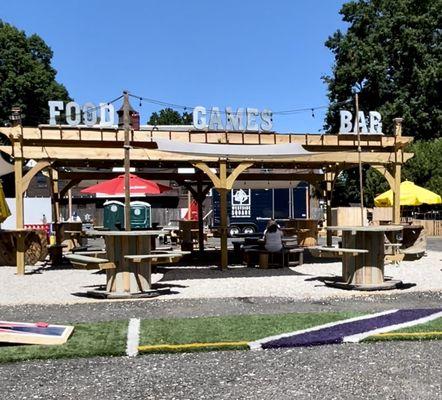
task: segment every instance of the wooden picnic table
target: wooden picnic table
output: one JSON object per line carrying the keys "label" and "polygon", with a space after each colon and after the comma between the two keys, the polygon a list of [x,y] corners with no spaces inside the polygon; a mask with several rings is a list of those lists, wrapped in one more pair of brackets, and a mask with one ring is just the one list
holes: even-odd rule
{"label": "wooden picnic table", "polygon": [[[401,231],[403,226],[393,225],[385,225],[383,226],[360,226],[352,227],[344,226],[331,226],[327,227],[328,230],[337,231],[342,231],[342,249],[337,248],[333,251],[341,250],[342,256],[342,277],[335,281],[328,281],[325,283],[349,289],[370,290],[379,290],[397,287],[402,282],[395,280],[385,280],[384,273],[385,239],[385,232]],[[319,249],[325,250],[326,248]]]}
{"label": "wooden picnic table", "polygon": [[114,293],[137,294],[148,291],[151,287],[151,263],[149,259],[144,262],[134,264],[125,256],[146,255],[150,255],[152,251],[152,239],[166,232],[159,230],[137,230],[133,231],[89,231],[85,234],[89,236],[103,236],[106,244],[106,258],[115,264],[115,269],[106,269],[106,291],[109,293]]}

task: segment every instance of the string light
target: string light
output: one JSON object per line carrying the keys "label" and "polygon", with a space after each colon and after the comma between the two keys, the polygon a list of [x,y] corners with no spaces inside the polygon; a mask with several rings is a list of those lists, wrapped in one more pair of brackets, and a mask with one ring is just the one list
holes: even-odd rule
{"label": "string light", "polygon": [[[153,104],[158,105],[169,108],[176,109],[182,109],[186,112],[187,110],[194,111],[195,107],[185,105],[181,105],[145,97],[131,94],[128,95],[132,97],[137,98],[140,102],[147,102]],[[330,108],[330,105],[322,105],[320,106],[312,107],[308,107],[278,111],[272,112],[272,115],[291,115],[304,112],[311,112],[313,118],[315,118],[315,110]],[[333,107],[351,102],[352,98],[344,101],[335,103],[334,102]],[[228,117],[230,114],[223,110],[218,110],[222,114],[226,114]]]}

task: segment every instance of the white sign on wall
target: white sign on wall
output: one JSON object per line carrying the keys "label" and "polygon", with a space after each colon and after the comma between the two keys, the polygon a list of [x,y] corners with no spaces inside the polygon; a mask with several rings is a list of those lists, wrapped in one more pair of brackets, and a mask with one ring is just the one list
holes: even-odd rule
{"label": "white sign on wall", "polygon": [[68,125],[73,126],[83,125],[90,126],[97,125],[101,127],[111,127],[114,125],[115,117],[115,110],[113,104],[100,103],[98,107],[89,102],[84,104],[82,107],[76,102],[70,102],[65,105],[63,101],[48,101],[49,111],[49,125],[57,125],[57,117],[60,118],[61,112],[65,110],[65,121]]}
{"label": "white sign on wall", "polygon": [[238,108],[235,113],[231,107],[226,107],[224,112],[220,111],[219,107],[212,107],[209,115],[205,107],[201,106],[196,106],[193,111],[193,125],[196,130],[204,130],[206,129],[218,131],[223,130],[244,131],[271,131],[273,126],[272,111],[267,109],[260,111],[256,108]]}
{"label": "white sign on wall", "polygon": [[251,189],[244,189],[231,189],[231,213],[232,217],[239,218],[249,218],[251,215]]}
{"label": "white sign on wall", "polygon": [[[369,116],[367,119],[363,111],[359,111],[358,115],[359,119],[359,129],[360,133],[367,134],[382,134],[382,121],[381,114],[376,111],[369,111]],[[339,133],[346,133],[350,134],[356,132],[356,121],[357,120],[353,121],[353,115],[350,111],[344,110],[340,110],[340,126]]]}

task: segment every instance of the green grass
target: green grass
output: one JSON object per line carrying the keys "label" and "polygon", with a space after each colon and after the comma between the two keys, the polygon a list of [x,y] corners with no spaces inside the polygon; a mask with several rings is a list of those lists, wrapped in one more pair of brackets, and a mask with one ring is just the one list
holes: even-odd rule
{"label": "green grass", "polygon": [[42,345],[14,345],[0,346],[0,363],[21,361],[35,359],[51,359],[81,357],[106,356],[118,356],[125,355],[128,321],[114,321],[89,324],[75,324],[75,328],[71,336],[65,344],[52,346]]}
{"label": "green grass", "polygon": [[[346,312],[338,313],[309,313],[262,315],[254,315],[176,319],[143,320],[141,326],[140,345],[182,344],[195,343],[251,341],[278,334],[308,328],[314,326],[362,315],[360,313]],[[233,346],[234,350],[243,346]],[[188,350],[172,350],[176,351],[190,351]]]}
{"label": "green grass", "polygon": [[[141,321],[140,345],[153,345],[176,344],[230,342],[251,341],[274,335],[308,328],[361,315],[363,313],[347,312],[337,313],[308,313],[211,317],[191,318],[177,318],[146,320]],[[74,331],[66,344],[58,346],[26,345],[8,345],[0,346],[0,363],[9,362],[16,362],[34,359],[48,359],[101,356],[121,356],[125,354],[126,346],[128,320],[107,322],[76,324]],[[395,331],[412,333],[427,332],[442,332],[442,318],[427,323]],[[377,337],[366,338],[367,341],[395,340],[417,340],[442,339],[439,335],[418,337],[414,335],[406,336],[399,336]],[[223,349],[227,347],[215,346],[197,349],[176,349],[167,351],[174,352],[205,351]],[[232,345],[227,349],[245,349],[246,345]],[[163,350],[152,350],[152,352],[166,352]]]}
{"label": "green grass", "polygon": [[400,333],[410,333],[409,337],[405,335],[377,336],[372,336],[364,340],[368,342],[380,341],[384,341],[413,340],[413,341],[420,340],[431,340],[442,339],[442,335],[425,335],[419,336],[418,333],[433,332],[442,332],[442,318],[439,318],[432,321],[426,323],[405,328],[395,331],[390,332],[391,334]]}

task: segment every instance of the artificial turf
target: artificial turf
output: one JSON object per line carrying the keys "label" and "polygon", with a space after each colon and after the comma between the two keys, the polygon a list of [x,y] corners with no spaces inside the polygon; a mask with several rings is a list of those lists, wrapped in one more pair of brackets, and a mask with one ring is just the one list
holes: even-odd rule
{"label": "artificial turf", "polygon": [[[208,346],[182,347],[166,349],[153,347],[142,352],[180,352],[237,349],[244,349],[248,348],[245,343],[266,337],[294,331],[362,315],[362,313],[348,312],[339,312],[335,313],[305,313],[262,315],[247,315],[212,317],[155,319],[141,321],[140,338],[140,346],[173,345],[197,343],[201,344],[213,343]],[[0,363],[21,361],[35,359],[47,359],[104,356],[121,356],[125,354],[126,348],[128,320],[107,322],[75,324],[74,332],[64,345],[54,346],[32,345],[0,345]],[[440,334],[415,336],[419,333],[434,332],[442,332],[442,317],[430,322],[395,331],[399,333],[407,332],[411,335],[372,336],[365,341],[398,340],[417,340],[442,339]]]}
{"label": "artificial turf", "polygon": [[[140,345],[149,345],[202,343],[252,341],[270,336],[308,328],[318,325],[354,317],[362,314],[353,312],[340,312],[338,313],[306,313],[263,315],[247,315],[177,319],[144,320],[141,324]],[[177,352],[188,352],[188,348],[163,350],[157,350],[153,348],[150,352],[166,351]],[[226,349],[226,346],[215,346],[209,346],[209,350]],[[242,345],[232,345],[230,349],[246,348]],[[205,347],[202,351],[208,351]]]}
{"label": "artificial turf", "polygon": [[[391,332],[387,335],[375,335],[367,338],[363,341],[371,342],[376,341],[383,341],[414,340],[412,341],[421,340],[433,340],[442,339],[442,317],[428,322],[413,326],[408,327]],[[404,333],[410,334],[405,336]],[[426,334],[428,333],[434,333],[432,334]]]}
{"label": "artificial turf", "polygon": [[14,362],[35,359],[49,359],[102,356],[120,356],[125,354],[128,321],[113,321],[111,322],[89,323],[75,324],[75,328],[71,336],[65,344],[49,346],[47,345],[17,345],[5,344],[0,346],[0,362]]}

